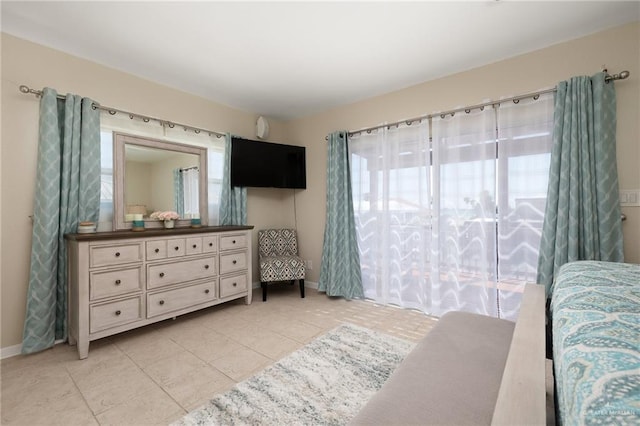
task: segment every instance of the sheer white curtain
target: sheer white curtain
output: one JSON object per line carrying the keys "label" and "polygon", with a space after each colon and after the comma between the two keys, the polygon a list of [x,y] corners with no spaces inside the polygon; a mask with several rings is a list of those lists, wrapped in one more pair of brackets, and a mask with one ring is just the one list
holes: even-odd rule
{"label": "sheer white curtain", "polygon": [[433,118],[433,133],[434,219],[432,253],[433,258],[432,277],[432,313],[438,315],[451,310],[461,310],[497,316],[496,201],[496,115],[492,107],[481,109]]}
{"label": "sheer white curtain", "polygon": [[498,222],[498,247],[499,305],[502,317],[515,320],[519,309],[522,292],[522,282],[536,282],[537,262],[546,202],[552,140],[554,100],[552,95],[548,94],[536,99],[522,100],[517,104],[510,102],[501,105],[497,112],[499,126],[498,165],[499,211]]}
{"label": "sheer white curtain", "polygon": [[351,137],[349,143],[351,159],[352,188],[354,200],[354,212],[359,243],[363,285],[366,297],[384,303],[389,303],[422,310],[430,303],[428,278],[430,266],[431,216],[430,211],[430,181],[429,122],[425,120],[400,127],[385,128]]}
{"label": "sheer white curtain", "polygon": [[199,169],[196,167],[192,167],[181,171],[182,175],[183,193],[184,218],[191,218],[195,215],[199,215],[199,192],[198,188],[199,176]]}
{"label": "sheer white curtain", "polygon": [[351,171],[355,213],[365,297],[382,303],[417,309],[437,316],[454,309],[513,319],[517,318],[523,285],[527,281],[534,281],[547,184],[553,115],[553,95],[544,95],[536,100],[504,103],[495,109],[491,107],[432,118],[430,143],[429,121],[416,122],[356,135],[350,138]]}

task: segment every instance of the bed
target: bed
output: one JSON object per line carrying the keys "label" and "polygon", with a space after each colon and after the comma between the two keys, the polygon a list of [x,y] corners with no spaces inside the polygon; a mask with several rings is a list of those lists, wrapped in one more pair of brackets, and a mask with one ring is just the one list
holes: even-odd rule
{"label": "bed", "polygon": [[558,420],[561,425],[590,425],[597,424],[640,425],[640,265],[591,261],[581,261],[567,264],[561,268],[552,288],[551,314],[552,320],[554,372],[555,376]]}

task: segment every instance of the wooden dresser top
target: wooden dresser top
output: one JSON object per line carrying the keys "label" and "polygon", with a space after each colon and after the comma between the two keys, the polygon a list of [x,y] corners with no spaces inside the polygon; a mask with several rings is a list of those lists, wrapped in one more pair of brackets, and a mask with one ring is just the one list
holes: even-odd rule
{"label": "wooden dresser top", "polygon": [[143,231],[134,231],[126,230],[106,232],[86,233],[79,234],[75,233],[65,234],[65,239],[73,241],[97,241],[119,239],[127,239],[151,237],[176,236],[183,235],[209,233],[216,232],[245,231],[253,229],[255,226],[238,226],[232,225],[230,226],[204,226],[199,228],[183,227],[168,229],[161,228],[147,229]]}

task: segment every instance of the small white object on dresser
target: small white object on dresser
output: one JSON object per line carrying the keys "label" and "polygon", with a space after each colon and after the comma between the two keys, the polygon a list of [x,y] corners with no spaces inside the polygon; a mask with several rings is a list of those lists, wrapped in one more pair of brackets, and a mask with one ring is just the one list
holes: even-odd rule
{"label": "small white object on dresser", "polygon": [[69,264],[68,301],[68,331],[70,344],[77,344],[80,359],[88,358],[89,342],[98,339],[228,301],[244,297],[246,304],[250,304],[252,297],[251,226],[220,226],[222,227],[184,228],[140,232],[122,231],[90,234],[66,234]]}

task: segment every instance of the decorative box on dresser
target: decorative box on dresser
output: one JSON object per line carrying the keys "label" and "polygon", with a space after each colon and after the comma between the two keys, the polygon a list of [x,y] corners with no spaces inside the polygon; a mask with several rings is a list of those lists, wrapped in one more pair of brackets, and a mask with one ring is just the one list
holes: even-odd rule
{"label": "decorative box on dresser", "polygon": [[69,264],[68,301],[68,331],[70,344],[77,344],[80,359],[86,359],[91,341],[221,303],[244,297],[246,304],[250,304],[252,296],[251,233],[252,226],[222,226],[216,227],[161,229],[140,232],[122,231],[87,234],[66,234]]}

